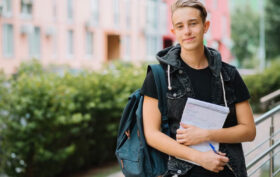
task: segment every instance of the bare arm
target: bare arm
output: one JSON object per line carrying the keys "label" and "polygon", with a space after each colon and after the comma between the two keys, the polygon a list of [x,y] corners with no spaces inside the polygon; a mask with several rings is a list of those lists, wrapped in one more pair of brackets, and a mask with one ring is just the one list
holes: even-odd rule
{"label": "bare arm", "polygon": [[161,119],[161,114],[158,108],[158,100],[147,96],[145,96],[143,106],[143,119],[144,133],[148,144],[156,149],[165,153],[169,155],[178,157],[183,159],[190,160],[200,165],[209,170],[216,172],[223,170],[224,165],[229,160],[226,156],[216,154],[211,151],[207,152],[201,152],[180,144],[171,138],[160,131]]}
{"label": "bare arm", "polygon": [[244,101],[236,104],[236,113],[238,125],[237,125],[233,127],[216,130],[209,130],[209,140],[215,141],[218,142],[231,143],[235,143],[249,141],[253,141],[256,135],[256,129],[255,125],[252,111],[250,105],[248,101]]}
{"label": "bare arm", "polygon": [[244,101],[236,104],[236,112],[237,120],[238,124],[236,126],[214,130],[209,130],[201,129],[197,127],[186,125],[181,125],[186,129],[178,130],[177,131],[177,141],[182,144],[187,145],[191,145],[200,143],[206,141],[212,141],[224,143],[236,143],[255,140],[254,139],[256,135],[256,130],[253,116],[252,111],[250,105],[248,101]]}

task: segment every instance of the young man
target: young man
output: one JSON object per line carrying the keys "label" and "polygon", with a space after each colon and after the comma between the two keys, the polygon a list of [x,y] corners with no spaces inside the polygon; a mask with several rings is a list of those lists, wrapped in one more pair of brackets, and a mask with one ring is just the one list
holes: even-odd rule
{"label": "young man", "polygon": [[[160,131],[161,117],[158,107],[157,95],[153,75],[149,72],[144,82],[141,92],[144,96],[143,113],[143,121],[145,137],[149,145],[169,155],[168,170],[164,176],[171,176],[175,174],[180,176],[197,177],[226,177],[247,177],[244,157],[241,142],[252,141],[255,137],[256,131],[252,113],[248,100],[250,97],[248,90],[237,70],[232,66],[221,61],[221,57],[218,51],[204,46],[203,41],[204,35],[210,26],[210,22],[206,20],[207,13],[203,4],[196,0],[177,0],[172,6],[172,17],[173,27],[172,32],[176,37],[179,44],[161,51],[157,54],[157,58],[162,66],[167,72],[168,88],[167,97],[169,125],[170,129],[171,137],[167,136]],[[220,76],[220,72],[223,78],[227,102],[230,112],[222,129],[212,130],[202,129],[198,127],[182,124],[180,122],[188,96],[189,97],[220,105],[225,105],[223,97],[222,82]],[[205,152],[201,152],[191,148],[189,146],[209,141],[213,141],[221,143],[218,155],[212,151]],[[196,165],[179,159],[194,161]],[[229,169],[226,163],[230,165],[232,169]],[[185,129],[179,129],[180,125]]]}

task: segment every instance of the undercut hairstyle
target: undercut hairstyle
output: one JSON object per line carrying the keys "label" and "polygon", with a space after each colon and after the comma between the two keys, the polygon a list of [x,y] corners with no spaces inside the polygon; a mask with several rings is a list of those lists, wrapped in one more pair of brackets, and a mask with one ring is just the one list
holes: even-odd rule
{"label": "undercut hairstyle", "polygon": [[174,13],[177,9],[187,7],[191,7],[199,10],[200,11],[200,15],[204,24],[205,20],[206,21],[207,16],[207,12],[205,6],[198,0],[178,0],[172,4],[171,7],[172,17]]}

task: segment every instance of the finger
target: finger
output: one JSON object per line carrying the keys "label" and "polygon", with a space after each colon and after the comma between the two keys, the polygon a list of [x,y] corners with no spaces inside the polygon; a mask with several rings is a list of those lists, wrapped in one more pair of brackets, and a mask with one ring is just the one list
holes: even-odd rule
{"label": "finger", "polygon": [[220,160],[225,163],[227,163],[229,160],[229,158],[225,156],[220,156]]}
{"label": "finger", "polygon": [[177,139],[176,141],[181,144],[184,144],[186,141],[183,139]]}
{"label": "finger", "polygon": [[220,152],[219,150],[218,154],[222,156],[226,156],[226,153]]}
{"label": "finger", "polygon": [[223,167],[218,167],[218,172],[222,171],[223,169],[224,171],[224,167],[222,166]]}
{"label": "finger", "polygon": [[218,173],[224,169],[224,167],[220,166],[216,166],[214,170],[212,170],[213,172]]}
{"label": "finger", "polygon": [[190,125],[186,124],[185,124],[181,122],[180,124],[184,129],[189,128],[190,128]]}
{"label": "finger", "polygon": [[211,171],[214,171],[212,172],[219,173],[219,170],[217,169],[215,169]]}
{"label": "finger", "polygon": [[224,166],[228,163],[223,162],[222,164],[221,162],[221,166],[225,167]]}
{"label": "finger", "polygon": [[182,134],[176,134],[176,139],[183,139],[184,137],[184,135]]}
{"label": "finger", "polygon": [[227,164],[225,162],[221,161],[219,162],[219,166],[223,167]]}
{"label": "finger", "polygon": [[176,132],[178,134],[180,134],[184,133],[185,130],[183,129],[177,129]]}

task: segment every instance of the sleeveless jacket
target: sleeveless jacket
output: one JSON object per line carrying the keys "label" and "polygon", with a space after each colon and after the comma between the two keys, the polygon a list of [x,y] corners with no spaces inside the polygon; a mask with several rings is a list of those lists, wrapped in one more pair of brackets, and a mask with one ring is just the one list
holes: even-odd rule
{"label": "sleeveless jacket", "polygon": [[[179,44],[165,49],[161,51],[157,54],[157,58],[160,63],[167,72],[168,84],[169,88],[167,92],[168,115],[171,138],[176,139],[176,131],[179,127],[180,120],[188,97],[196,98],[194,90],[191,84],[190,79],[186,72],[182,68],[182,61],[180,57],[181,48]],[[204,47],[205,54],[208,60],[209,67],[211,72],[212,85],[211,92],[211,102],[220,105],[224,105],[222,86],[220,78],[220,71],[223,77],[225,88],[228,107],[230,108],[230,112],[224,124],[223,128],[231,127],[237,125],[237,121],[235,107],[236,96],[235,95],[236,90],[233,89],[232,82],[234,79],[237,72],[236,68],[221,61],[221,56],[218,51],[208,47]],[[226,143],[220,143],[220,151],[226,153],[229,159],[229,164],[233,169],[235,177],[247,177],[247,173],[246,169],[245,160],[241,143],[234,143],[230,144]],[[170,156],[168,163],[168,174],[173,174],[182,175],[187,173],[194,165]]]}

